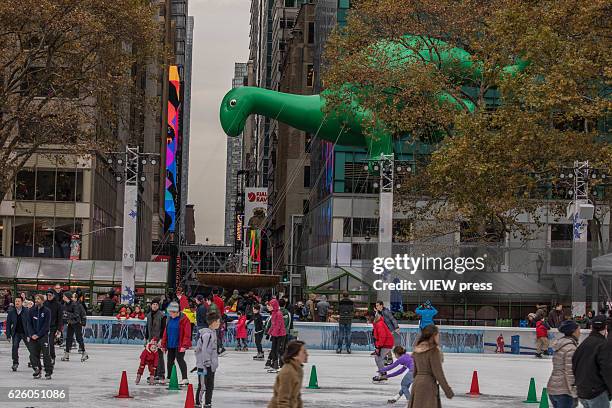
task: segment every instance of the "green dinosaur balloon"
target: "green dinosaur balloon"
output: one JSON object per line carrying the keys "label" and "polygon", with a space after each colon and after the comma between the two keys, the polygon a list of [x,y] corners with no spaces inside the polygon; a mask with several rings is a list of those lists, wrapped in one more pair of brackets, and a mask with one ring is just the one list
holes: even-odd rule
{"label": "green dinosaur balloon", "polygon": [[[333,91],[326,90],[319,95],[299,95],[283,93],[255,87],[246,87],[234,88],[225,95],[220,107],[220,120],[225,133],[230,136],[238,136],[244,129],[247,118],[252,114],[259,114],[289,125],[297,129],[318,135],[320,139],[341,145],[363,147],[367,149],[370,160],[377,160],[380,156],[393,153],[393,136],[381,121],[374,120],[371,112],[361,106],[354,96],[354,85],[348,84],[336,92],[349,93],[342,100],[351,100],[350,106],[326,113],[326,102]],[[420,61],[438,65],[441,69],[460,78],[476,79],[482,75],[482,64],[473,61],[470,54],[463,49],[450,47],[441,40],[410,36],[404,36],[403,42],[383,41],[374,45],[374,53],[385,57],[386,63],[399,65],[410,64]],[[439,103],[449,103],[459,109],[475,110],[474,104],[466,99],[458,99],[447,93],[441,93],[435,97]],[[518,64],[503,68],[503,74],[513,75],[525,69],[526,63],[521,60]],[[408,48],[404,42],[410,43]],[[412,51],[418,47],[418,52]]]}

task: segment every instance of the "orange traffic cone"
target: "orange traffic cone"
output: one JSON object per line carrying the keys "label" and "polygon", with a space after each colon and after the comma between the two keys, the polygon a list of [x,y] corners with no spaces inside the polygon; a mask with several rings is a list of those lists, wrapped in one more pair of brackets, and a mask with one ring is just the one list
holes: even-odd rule
{"label": "orange traffic cone", "polygon": [[481,395],[480,391],[479,390],[479,386],[478,375],[476,370],[474,370],[473,373],[470,391],[467,395],[472,396],[477,396]]}
{"label": "orange traffic cone", "polygon": [[195,408],[195,405],[193,388],[192,384],[189,384],[188,386],[186,399],[185,402],[184,408]]}
{"label": "orange traffic cone", "polygon": [[133,398],[129,395],[129,391],[127,377],[127,372],[123,370],[118,395],[115,396],[115,398]]}

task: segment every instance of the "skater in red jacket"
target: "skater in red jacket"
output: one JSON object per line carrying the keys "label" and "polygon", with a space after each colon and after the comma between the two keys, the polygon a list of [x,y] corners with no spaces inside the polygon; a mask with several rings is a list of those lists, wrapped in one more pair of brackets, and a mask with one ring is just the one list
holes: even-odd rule
{"label": "skater in red jacket", "polygon": [[179,304],[175,302],[171,302],[167,308],[169,316],[166,322],[165,330],[162,337],[161,348],[163,351],[167,351],[167,370],[166,372],[168,380],[170,380],[173,366],[176,360],[182,376],[181,386],[189,384],[187,373],[187,367],[184,358],[186,351],[192,347],[191,335],[191,323],[188,317],[179,311]]}
{"label": "skater in red jacket", "polygon": [[544,317],[542,317],[541,320],[536,323],[536,351],[535,358],[542,358],[542,353],[543,353],[548,355],[548,349],[549,345],[548,336],[548,332],[550,328],[549,324],[546,321]]}
{"label": "skater in red jacket", "polygon": [[246,338],[247,340],[247,326],[246,328],[247,321],[247,317],[240,311],[237,312],[238,317],[238,321],[236,327],[236,341],[237,339],[236,351],[248,351],[247,343]]}
{"label": "skater in red jacket", "polygon": [[157,339],[153,338],[145,347],[140,356],[140,364],[138,369],[135,383],[139,384],[142,375],[144,371],[145,367],[148,367],[149,375],[147,382],[149,385],[153,385],[159,359],[157,351]]}
{"label": "skater in red jacket", "polygon": [[373,334],[376,349],[374,353],[373,353],[379,374],[372,379],[376,382],[387,380],[385,369],[384,371],[385,363],[384,365],[385,356],[390,352],[394,345],[394,339],[381,314],[377,313],[375,316],[373,325],[374,327]]}
{"label": "skater in red jacket", "polygon": [[501,332],[497,339],[497,346],[496,353],[505,353],[505,343],[503,335]]}

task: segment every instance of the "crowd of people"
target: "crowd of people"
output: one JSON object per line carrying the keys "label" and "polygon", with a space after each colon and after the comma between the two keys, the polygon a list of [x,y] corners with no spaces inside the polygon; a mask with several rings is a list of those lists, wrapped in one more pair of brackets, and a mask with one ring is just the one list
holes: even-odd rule
{"label": "crowd of people", "polygon": [[[180,378],[180,386],[189,384],[186,354],[191,349],[195,354],[197,378],[196,405],[211,408],[219,357],[225,354],[224,339],[229,314],[236,312],[236,351],[248,351],[248,325],[253,325],[252,334],[256,349],[253,361],[263,361],[268,372],[277,374],[269,407],[301,407],[302,365],[308,361],[308,353],[305,343],[294,339],[293,320],[339,323],[337,353],[351,353],[351,326],[355,316],[355,305],[347,292],[342,293],[335,311],[323,295],[317,300],[314,296],[291,305],[287,296],[268,296],[263,298],[252,292],[240,293],[235,290],[223,298],[223,290],[213,289],[208,295],[200,294],[190,298],[179,288],[161,298],[155,298],[150,302],[146,311],[139,305],[119,305],[118,295],[111,291],[100,303],[100,314],[121,320],[134,319],[146,320],[145,347],[141,352],[136,377],[138,385],[148,369],[147,384],[164,384],[171,379],[174,366]],[[552,371],[547,387],[553,408],[576,407],[579,400],[587,408],[608,408],[612,392],[612,336],[608,337],[612,319],[601,313],[592,315],[588,322],[591,333],[580,343],[581,324],[565,313],[562,304],[557,304],[548,314],[544,305],[536,305],[536,312],[528,315],[528,325],[536,331],[536,358],[542,358],[553,350]],[[428,300],[414,310],[419,319],[420,336],[409,354],[401,341],[398,321],[382,301],[377,301],[367,318],[372,324],[375,349],[373,355],[376,373],[372,379],[376,384],[401,376],[398,393],[386,401],[391,404],[406,398],[409,408],[441,408],[440,388],[449,399],[455,394],[445,378],[439,328],[433,323],[437,311]],[[25,344],[34,378],[51,378],[55,367],[55,345],[63,343],[65,334],[65,351],[61,361],[69,361],[75,337],[82,362],[88,359],[83,340],[83,327],[87,324],[83,293],[63,291],[59,284],[44,294],[36,294],[32,300],[23,292],[13,300],[8,292],[1,296],[5,303],[8,295],[6,334],[12,345],[13,372],[18,370],[20,344]],[[557,328],[561,336],[549,345],[551,328]],[[272,344],[266,359],[262,344],[265,337]]]}
{"label": "crowd of people", "polygon": [[[82,329],[86,323],[86,314],[81,293],[67,291],[63,291],[59,284],[52,289],[47,290],[45,294],[39,293],[33,296],[33,302],[24,292],[14,299],[10,298],[7,308],[7,316],[5,332],[8,341],[12,342],[12,371],[17,371],[20,363],[20,346],[22,342],[28,353],[28,365],[33,371],[33,377],[37,379],[41,378],[44,369],[45,379],[51,379],[53,374],[56,363],[55,344],[63,344],[63,333],[66,328],[65,351],[61,361],[68,361],[75,336],[78,344],[78,351],[81,355],[81,362],[88,359],[83,340]],[[5,294],[5,301],[10,292]]]}

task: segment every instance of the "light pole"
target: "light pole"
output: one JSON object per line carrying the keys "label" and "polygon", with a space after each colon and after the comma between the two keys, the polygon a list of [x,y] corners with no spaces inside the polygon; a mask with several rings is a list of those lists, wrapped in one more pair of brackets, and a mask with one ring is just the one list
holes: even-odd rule
{"label": "light pole", "polygon": [[117,182],[124,182],[123,230],[122,253],[122,286],[121,299],[122,303],[132,305],[135,298],[135,266],[137,235],[138,203],[138,183],[147,181],[143,169],[147,164],[156,165],[159,155],[155,153],[141,153],[138,146],[134,147],[126,146],[124,152],[110,152],[107,162],[115,175]]}
{"label": "light pole", "polygon": [[572,222],[572,271],[571,275],[572,307],[572,313],[579,316],[586,313],[586,286],[581,279],[584,275],[587,263],[588,227],[588,221],[593,219],[594,211],[594,206],[590,203],[588,198],[589,190],[590,167],[588,161],[574,161],[573,167],[568,174],[561,173],[561,178],[573,179],[573,199],[570,203],[567,209],[567,216]]}

